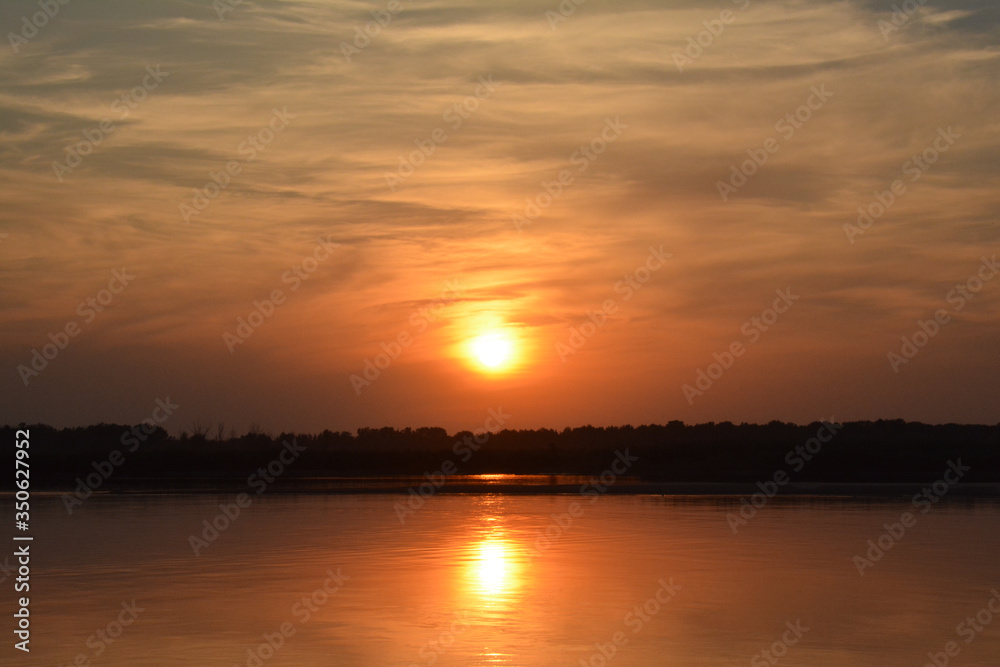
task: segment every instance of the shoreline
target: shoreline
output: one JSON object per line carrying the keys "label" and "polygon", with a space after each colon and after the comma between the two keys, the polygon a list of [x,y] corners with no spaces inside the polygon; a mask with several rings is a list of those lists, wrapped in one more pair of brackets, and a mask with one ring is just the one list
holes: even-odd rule
{"label": "shoreline", "polygon": [[[759,494],[770,498],[907,499],[929,486],[928,482],[859,483],[853,482],[816,482],[790,483],[777,488],[776,492],[768,493],[755,483],[705,482],[633,482],[612,484],[601,490],[588,483],[527,484],[451,482],[434,488],[425,478],[381,478],[350,481],[322,479],[292,480],[269,486],[264,495],[408,495],[421,493],[420,486],[424,486],[422,495],[580,495],[583,486],[589,495],[618,495],[711,498],[739,498]],[[248,492],[248,486],[240,480],[219,484],[217,480],[211,484],[190,480],[168,485],[161,480],[147,485],[137,480],[132,484],[124,483],[110,489],[97,489],[92,496],[185,495],[213,495]],[[1000,483],[958,483],[949,488],[947,497],[1000,499]],[[73,488],[33,489],[34,496],[56,496],[75,493]],[[14,490],[0,492],[0,498],[13,500]]]}

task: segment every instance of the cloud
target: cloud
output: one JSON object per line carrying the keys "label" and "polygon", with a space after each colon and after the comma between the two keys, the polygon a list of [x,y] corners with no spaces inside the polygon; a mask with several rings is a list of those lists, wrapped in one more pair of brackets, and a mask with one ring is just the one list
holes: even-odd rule
{"label": "cloud", "polygon": [[[518,329],[531,346],[539,384],[522,377],[515,399],[538,424],[581,423],[602,398],[602,381],[586,373],[614,367],[633,398],[619,421],[745,417],[739,393],[720,392],[692,409],[678,387],[770,302],[775,289],[793,285],[803,299],[772,334],[774,373],[758,381],[781,394],[822,349],[859,361],[812,401],[796,399],[796,412],[761,412],[758,418],[812,419],[853,403],[852,388],[873,383],[890,344],[996,247],[1000,137],[997,124],[998,11],[990,1],[927,1],[901,29],[882,37],[878,21],[891,20],[893,2],[754,1],[746,9],[693,2],[586,3],[553,30],[538,2],[410,2],[347,62],[341,49],[383,4],[351,2],[243,3],[221,21],[209,1],[67,4],[19,53],[0,52],[0,178],[4,187],[0,359],[12,370],[120,266],[135,266],[142,278],[58,362],[74,372],[45,374],[36,381],[50,393],[36,413],[55,422],[87,411],[59,406],[83,400],[95,416],[110,413],[120,393],[113,388],[73,399],[83,374],[124,373],[111,351],[127,345],[129,359],[172,357],[159,373],[177,397],[188,390],[229,422],[261,420],[194,387],[215,363],[237,383],[278,371],[303,412],[275,411],[275,419],[331,428],[355,428],[358,413],[386,421],[426,409],[427,421],[468,428],[493,388],[474,381],[459,393],[454,379],[468,374],[451,349],[480,328],[505,323]],[[346,380],[380,345],[408,328],[410,312],[436,300],[448,278],[465,288],[387,374],[394,391],[363,405]],[[553,345],[615,293],[615,284],[661,244],[674,255],[567,366],[558,361]],[[222,335],[274,289],[290,289],[282,274],[306,258],[320,235],[341,246],[233,356],[222,343]],[[956,325],[938,341],[956,363],[935,368],[947,385],[983,383],[967,369],[990,352],[982,329]],[[908,189],[852,246],[843,228],[897,179]],[[52,167],[104,120],[116,126],[60,183]],[[780,146],[725,202],[718,187],[771,138]],[[961,137],[914,181],[903,169],[949,126]],[[179,211],[234,161],[241,169],[188,224]],[[674,61],[728,7],[736,17],[681,70]],[[170,75],[123,116],[115,104],[158,65]],[[778,124],[806,105],[814,86],[826,86],[834,95],[787,136]],[[29,409],[21,380],[11,371],[3,386],[16,409]],[[34,2],[4,2],[2,24],[17,27]],[[967,317],[978,327],[1000,296],[991,286]],[[602,127],[616,117],[627,126],[615,141],[601,141]],[[512,217],[544,201],[531,225],[517,231]],[[290,113],[287,129],[267,134],[275,108]],[[481,76],[497,82],[492,94],[475,98]],[[556,195],[546,194],[563,170],[573,177]],[[308,394],[326,383],[339,402]],[[401,161],[416,168],[392,189]],[[573,396],[565,402],[541,399],[546,392]],[[422,399],[406,404],[406,387]]]}

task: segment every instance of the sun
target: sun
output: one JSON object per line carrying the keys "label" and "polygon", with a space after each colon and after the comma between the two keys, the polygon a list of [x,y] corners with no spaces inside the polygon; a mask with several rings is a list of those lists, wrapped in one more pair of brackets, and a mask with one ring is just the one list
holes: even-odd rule
{"label": "sun", "polygon": [[514,355],[514,343],[510,336],[503,332],[491,332],[473,339],[470,345],[471,354],[477,362],[487,369],[494,370],[500,370],[511,363]]}

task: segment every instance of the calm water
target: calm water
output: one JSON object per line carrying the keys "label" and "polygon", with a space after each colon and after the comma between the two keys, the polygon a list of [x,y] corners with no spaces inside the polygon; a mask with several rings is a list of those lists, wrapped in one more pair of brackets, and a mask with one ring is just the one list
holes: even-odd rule
{"label": "calm water", "polygon": [[[187,538],[233,496],[163,496],[91,498],[69,518],[58,498],[36,499],[32,602],[33,633],[30,657],[11,650],[9,629],[4,629],[3,664],[69,665],[81,655],[93,665],[315,666],[324,665],[602,665],[599,643],[615,665],[772,665],[759,653],[785,638],[795,642],[773,647],[783,665],[921,666],[953,640],[962,650],[949,664],[967,667],[1000,665],[1000,617],[967,640],[955,631],[958,625],[984,608],[1000,582],[1000,508],[994,504],[941,504],[922,517],[862,578],[851,559],[910,507],[907,502],[773,501],[734,536],[725,515],[736,509],[730,500],[603,496],[562,528],[553,517],[581,499],[573,496],[439,495],[400,524],[393,506],[406,499],[395,495],[262,496],[196,558]],[[136,602],[136,619],[108,644],[96,636],[99,628],[116,635],[123,605]],[[0,599],[8,627],[13,594],[7,579]],[[265,633],[280,647],[273,651],[264,642]],[[329,578],[340,571],[342,587]],[[800,637],[787,630],[798,623]]]}

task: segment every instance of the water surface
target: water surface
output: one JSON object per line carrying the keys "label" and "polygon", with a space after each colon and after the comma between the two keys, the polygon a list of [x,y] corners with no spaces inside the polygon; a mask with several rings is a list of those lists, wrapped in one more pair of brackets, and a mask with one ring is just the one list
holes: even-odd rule
{"label": "water surface", "polygon": [[[967,644],[956,626],[985,607],[1000,580],[1000,505],[957,501],[936,505],[861,577],[853,560],[911,505],[908,501],[773,500],[734,535],[725,516],[739,508],[732,499],[605,495],[595,501],[571,495],[438,495],[400,520],[403,495],[260,496],[195,557],[190,541],[233,495],[93,497],[69,517],[58,498],[35,499],[31,654],[12,659],[18,665],[70,665],[82,655],[94,665],[314,666],[325,665],[599,665],[612,651],[614,665],[750,665],[783,636],[796,642],[775,647],[784,665],[918,667],[954,640],[962,649],[951,665],[1000,665],[1000,622],[982,627]],[[117,633],[116,619],[132,600],[143,611],[111,644],[96,638],[98,629]],[[290,636],[278,642],[283,625]]]}

